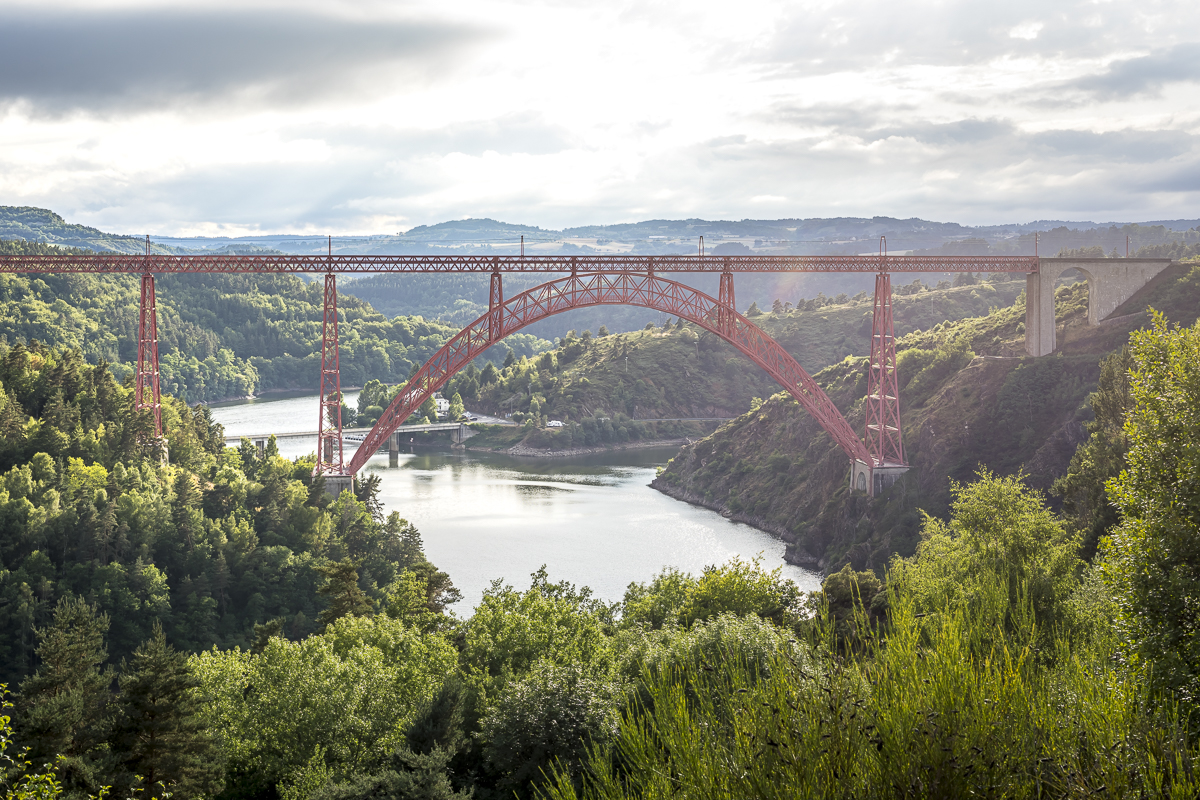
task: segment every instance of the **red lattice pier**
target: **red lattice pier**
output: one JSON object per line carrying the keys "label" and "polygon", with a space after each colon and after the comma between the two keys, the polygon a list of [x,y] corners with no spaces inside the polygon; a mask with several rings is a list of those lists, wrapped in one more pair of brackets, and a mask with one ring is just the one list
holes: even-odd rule
{"label": "red lattice pier", "polygon": [[[195,256],[149,255],[142,255],[0,256],[0,273],[40,273],[140,274],[142,280],[135,400],[138,409],[152,413],[156,440],[162,442],[154,273],[316,273],[325,275],[317,473],[336,489],[347,488],[352,479],[415,409],[487,348],[534,322],[572,309],[598,305],[637,305],[686,319],[724,339],[778,381],[821,426],[850,459],[852,488],[874,495],[907,469],[902,441],[890,274],[968,272],[1038,273],[1038,257],[960,256],[889,256],[882,247],[879,256],[644,256],[622,255],[547,256],[333,256]],[[347,463],[343,454],[336,275],[385,272],[442,273],[490,273],[489,310],[461,331],[424,364],[392,402]],[[778,343],[735,309],[734,274],[750,272],[873,272],[876,280],[864,437],[860,438],[822,389]],[[703,273],[720,273],[717,299],[657,273]],[[505,300],[502,273],[548,273],[546,283]]]}

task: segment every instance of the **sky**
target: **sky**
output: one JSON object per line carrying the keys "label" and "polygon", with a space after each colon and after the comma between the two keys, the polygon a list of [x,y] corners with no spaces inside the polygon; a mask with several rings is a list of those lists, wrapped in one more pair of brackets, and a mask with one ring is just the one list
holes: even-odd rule
{"label": "sky", "polygon": [[1132,221],[1200,217],[1200,4],[1193,0],[818,1],[565,2],[313,0],[205,2],[0,0],[0,205],[47,206],[73,221],[124,234],[391,233],[455,218],[486,217],[549,228],[667,218],[737,219],[887,215],[980,224],[1062,219]]}

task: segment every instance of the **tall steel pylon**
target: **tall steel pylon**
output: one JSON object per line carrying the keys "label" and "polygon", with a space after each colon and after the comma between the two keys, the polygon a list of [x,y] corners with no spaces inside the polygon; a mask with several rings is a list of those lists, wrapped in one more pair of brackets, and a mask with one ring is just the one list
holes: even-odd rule
{"label": "tall steel pylon", "polygon": [[[135,407],[137,411],[149,410],[153,415],[155,441],[161,440],[163,435],[161,407],[155,285],[154,275],[147,269],[142,273],[139,313],[137,361],[135,379]],[[147,234],[146,241],[146,259],[149,266],[150,242]]]}
{"label": "tall steel pylon", "polygon": [[868,388],[866,403],[866,443],[874,462],[873,466],[906,466],[901,437],[899,398],[890,275],[882,271],[876,277]]}
{"label": "tall steel pylon", "polygon": [[336,289],[336,275],[331,270],[325,277],[323,312],[323,328],[320,385],[320,415],[318,431],[318,446],[316,474],[343,474],[343,455],[340,376],[339,361],[337,298]]}

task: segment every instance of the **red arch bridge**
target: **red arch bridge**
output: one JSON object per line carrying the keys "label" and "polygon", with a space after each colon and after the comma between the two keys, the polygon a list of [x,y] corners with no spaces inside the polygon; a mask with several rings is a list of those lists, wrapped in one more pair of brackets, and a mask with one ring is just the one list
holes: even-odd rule
{"label": "red arch bridge", "polygon": [[[152,255],[142,255],[0,256],[0,272],[130,274],[142,276],[135,392],[135,407],[152,413],[157,437],[162,435],[154,274],[159,273],[320,273],[325,279],[317,473],[325,476],[328,488],[340,492],[410,414],[460,370],[495,343],[533,323],[571,309],[607,304],[643,306],[685,319],[721,337],[778,381],[816,420],[850,459],[852,487],[874,494],[907,468],[901,437],[890,275],[894,273],[999,272],[1038,274],[1038,257],[962,256],[889,256],[882,247],[879,256],[645,256],[623,255],[546,256],[384,256],[380,255],[274,256],[194,256]],[[347,461],[342,446],[336,274],[382,272],[444,273],[471,272],[490,274],[489,310],[466,327],[435,353],[407,383]],[[734,274],[750,272],[867,272],[876,274],[872,339],[864,438],[860,438],[831,400],[791,355],[756,325],[735,310]],[[502,277],[505,272],[547,273],[547,282],[505,299]],[[661,274],[719,273],[719,293],[716,299]]]}

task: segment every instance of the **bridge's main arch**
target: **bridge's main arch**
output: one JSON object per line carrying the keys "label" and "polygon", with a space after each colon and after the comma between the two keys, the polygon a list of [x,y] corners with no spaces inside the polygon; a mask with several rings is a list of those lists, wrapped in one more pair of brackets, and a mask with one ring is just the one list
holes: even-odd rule
{"label": "bridge's main arch", "polygon": [[[832,401],[791,355],[770,336],[734,310],[732,274],[721,274],[721,301],[680,283],[650,274],[624,272],[575,274],[537,286],[503,301],[499,272],[493,274],[489,311],[463,329],[427,361],[389,405],[340,474],[355,475],[405,419],[461,369],[495,343],[537,321],[574,309],[604,304],[641,306],[681,317],[723,338],[779,382],[819,423],[852,460],[866,466],[874,463],[867,449]],[[318,470],[337,474],[336,464],[319,462]]]}

